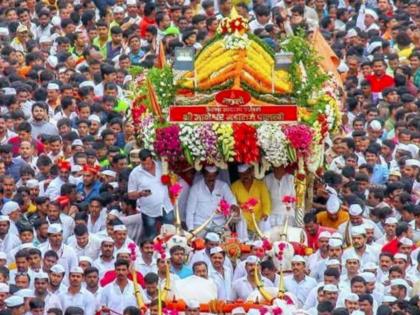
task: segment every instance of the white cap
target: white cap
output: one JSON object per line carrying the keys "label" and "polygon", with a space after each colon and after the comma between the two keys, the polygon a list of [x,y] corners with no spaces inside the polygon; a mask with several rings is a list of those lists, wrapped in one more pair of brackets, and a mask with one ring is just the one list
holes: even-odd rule
{"label": "white cap", "polygon": [[5,215],[9,215],[15,211],[19,210],[20,208],[18,203],[14,201],[8,201],[3,205],[2,212]]}
{"label": "white cap", "polygon": [[256,264],[260,261],[259,260],[258,257],[254,255],[251,255],[247,257],[245,261],[245,263]]}
{"label": "white cap", "polygon": [[129,248],[125,246],[124,246],[118,250],[117,251],[116,255],[123,254],[131,254],[131,252]]}
{"label": "white cap", "polygon": [[291,262],[299,262],[306,263],[305,259],[301,256],[300,255],[296,255],[292,258]]}
{"label": "white cap", "polygon": [[0,36],[8,36],[10,35],[9,31],[7,27],[0,27]]}
{"label": "white cap", "polygon": [[186,305],[188,309],[196,309],[200,307],[200,305],[199,301],[198,301],[194,299],[189,299],[191,300],[187,300]]}
{"label": "white cap", "polygon": [[208,232],[205,236],[205,240],[207,240],[213,242],[220,242],[220,236],[216,233],[212,232]]}
{"label": "white cap", "polygon": [[345,295],[344,299],[351,302],[358,302],[359,300],[359,298],[357,294],[353,293],[349,293]]}
{"label": "white cap", "polygon": [[358,35],[357,31],[353,28],[348,30],[346,36],[345,34],[345,38],[349,38],[358,36]]}
{"label": "white cap", "polygon": [[116,209],[113,209],[107,214],[113,216],[118,217],[120,216],[120,212]]}
{"label": "white cap", "polygon": [[126,0],[126,5],[129,6],[136,6],[137,4],[136,0]]}
{"label": "white cap", "polygon": [[47,279],[49,278],[47,273],[42,271],[39,272],[34,275],[34,279],[36,280],[37,279]]}
{"label": "white cap", "polygon": [[407,166],[411,166],[418,167],[420,168],[420,161],[416,159],[408,159],[405,161],[405,165]]}
{"label": "white cap", "polygon": [[369,15],[373,17],[376,21],[378,19],[378,15],[377,14],[374,10],[370,9],[365,9],[365,15]]}
{"label": "white cap", "polygon": [[333,194],[331,194],[328,199],[326,206],[327,212],[333,214],[334,214],[338,212],[340,208],[340,201],[337,195]]}
{"label": "white cap", "polygon": [[124,8],[120,6],[115,6],[113,9],[113,13],[124,13]]}
{"label": "white cap", "polygon": [[231,315],[243,314],[246,314],[246,312],[244,308],[242,307],[237,307],[233,309],[232,308]]}
{"label": "white cap", "polygon": [[84,272],[82,268],[78,266],[75,266],[70,269],[70,273],[79,273],[83,274]]}
{"label": "white cap", "polygon": [[127,231],[127,229],[125,225],[121,224],[113,226],[113,230],[116,231]]}
{"label": "white cap", "polygon": [[94,114],[93,114],[89,116],[88,119],[90,121],[94,121],[99,123],[100,125],[101,121],[100,118],[98,118],[100,117]]}
{"label": "white cap", "polygon": [[413,246],[414,243],[413,242],[411,239],[404,237],[400,239],[399,242],[401,244],[407,246]]}
{"label": "white cap", "polygon": [[50,82],[49,84],[48,82],[47,89],[48,90],[59,90],[59,85],[56,83],[54,83]]}
{"label": "white cap", "polygon": [[52,55],[50,55],[47,59],[47,61],[46,61],[48,65],[50,65],[51,68],[56,68],[56,67],[58,64],[58,58],[56,56]]}
{"label": "white cap", "polygon": [[328,242],[329,247],[335,248],[340,247],[342,247],[343,243],[342,240],[334,238],[330,238]]}
{"label": "white cap", "polygon": [[28,289],[21,289],[14,294],[23,298],[31,298],[35,297],[35,295],[33,291],[34,290]]}
{"label": "white cap", "polygon": [[56,264],[54,265],[50,268],[51,273],[52,272],[57,273],[65,273],[65,271],[64,267],[60,264]]}
{"label": "white cap", "polygon": [[210,255],[217,253],[219,253],[223,252],[223,249],[219,246],[217,246],[210,249]]}
{"label": "white cap", "polygon": [[368,270],[374,270],[378,269],[378,265],[376,265],[376,264],[372,262],[368,262],[364,264],[363,267],[363,271]]}
{"label": "white cap", "polygon": [[341,265],[339,260],[335,259],[328,259],[325,263],[327,267],[335,265]]}
{"label": "white cap", "polygon": [[349,210],[349,214],[353,216],[361,215],[363,212],[363,211],[362,207],[358,204],[352,204],[351,206],[350,204]]}
{"label": "white cap", "polygon": [[2,88],[4,95],[16,95],[16,89],[8,87],[4,87],[6,88]]}
{"label": "white cap", "polygon": [[398,220],[394,217],[388,217],[387,219],[386,217],[385,224],[391,224],[389,225],[393,224],[397,224],[398,222]]}
{"label": "white cap", "polygon": [[30,189],[33,188],[38,188],[39,186],[39,181],[35,179],[31,179],[26,182],[26,187]]}
{"label": "white cap", "polygon": [[363,228],[364,226],[365,231],[370,230],[374,230],[375,227],[374,227],[373,223],[369,222],[371,221],[367,221],[363,223]]}
{"label": "white cap", "polygon": [[250,308],[246,314],[249,315],[259,315],[261,314],[259,310],[254,308]]}
{"label": "white cap", "polygon": [[0,252],[0,260],[7,260],[7,256],[6,253],[2,252]]}
{"label": "white cap", "polygon": [[24,32],[28,32],[28,30],[27,26],[23,24],[19,24],[19,26],[18,26],[16,31],[17,33]]}
{"label": "white cap", "polygon": [[73,140],[73,141],[71,145],[72,147],[77,146],[83,146],[83,143],[81,139],[77,139]]}
{"label": "white cap", "polygon": [[406,261],[408,261],[407,255],[402,253],[397,253],[394,255],[394,259],[402,259]]}
{"label": "white cap", "polygon": [[[366,50],[368,54],[372,54],[373,53],[375,49],[382,47],[382,42],[378,41],[374,41],[369,44],[368,45],[366,49]],[[375,127],[372,127],[370,123],[370,127],[374,130],[378,131],[381,130],[381,126],[378,130],[378,125],[379,124],[380,126],[380,123],[376,121],[378,123],[378,124],[374,124]],[[372,122],[374,122],[373,120]]]}
{"label": "white cap", "polygon": [[39,43],[41,44],[42,43],[52,43],[52,38],[48,36],[44,35],[41,35],[39,39]]}
{"label": "white cap", "polygon": [[9,293],[9,287],[8,285],[4,283],[0,283],[0,293]]}
{"label": "white cap", "polygon": [[362,272],[364,273],[360,273],[359,276],[361,276],[365,281],[369,283],[374,282],[376,282],[376,278],[375,274],[374,274],[370,272]]}
{"label": "white cap", "polygon": [[327,284],[326,286],[325,284],[323,289],[324,291],[333,292],[338,292],[338,287],[336,285],[332,284]]}
{"label": "white cap", "polygon": [[349,260],[356,260],[360,262],[360,258],[355,254],[351,255],[349,255],[349,256],[345,258],[345,262],[347,262]]}
{"label": "white cap", "polygon": [[333,234],[332,232],[331,238],[338,239],[342,241],[344,240],[343,235],[339,232],[334,232]]}
{"label": "white cap", "polygon": [[79,88],[86,87],[90,87],[94,88],[95,86],[94,82],[89,80],[88,81],[84,81],[79,84]]}
{"label": "white cap", "polygon": [[63,229],[62,230],[62,225],[58,223],[53,223],[48,226],[48,228],[47,232],[50,234],[55,234],[62,233]]}
{"label": "white cap", "polygon": [[106,238],[102,239],[101,244],[105,242],[111,243],[115,243],[114,239],[112,239],[112,238],[108,236],[109,237],[104,237]]}
{"label": "white cap", "polygon": [[397,298],[393,296],[389,295],[385,295],[383,298],[383,302],[388,303],[393,303],[397,301]]}
{"label": "white cap", "polygon": [[119,186],[118,182],[114,181],[113,182],[109,182],[109,185],[112,186],[113,189],[117,189]]}
{"label": "white cap", "polygon": [[104,175],[112,177],[116,177],[117,175],[118,174],[114,171],[110,170],[105,170],[100,173],[103,175]]}
{"label": "white cap", "polygon": [[359,310],[355,310],[350,314],[355,315],[366,315],[365,312]]}
{"label": "white cap", "polygon": [[353,226],[351,229],[351,236],[366,235],[366,230],[364,225],[363,224],[358,226]]}
{"label": "white cap", "polygon": [[5,215],[0,215],[0,221],[5,221],[10,222],[10,220],[9,216]]}
{"label": "white cap", "polygon": [[72,165],[71,167],[71,171],[72,173],[76,173],[82,171],[83,167],[79,165]]}
{"label": "white cap", "polygon": [[[375,131],[379,131],[383,128],[382,127],[381,123],[377,120],[372,120],[369,125],[370,128]],[[379,44],[381,45],[380,41]],[[374,44],[373,42],[372,44]]]}
{"label": "white cap", "polygon": [[3,302],[5,302],[8,308],[12,308],[20,306],[24,304],[24,300],[23,297],[15,295],[13,295],[9,297]]}
{"label": "white cap", "polygon": [[218,171],[218,168],[215,166],[207,166],[204,168],[207,172],[212,173],[214,173]]}
{"label": "white cap", "polygon": [[391,286],[403,286],[407,288],[408,289],[410,288],[409,284],[404,279],[398,278],[399,279],[395,279],[391,280],[390,285]]}
{"label": "white cap", "polygon": [[252,165],[246,164],[241,164],[239,165],[238,165],[237,169],[239,173],[243,173],[247,171],[251,166]]}
{"label": "white cap", "polygon": [[327,231],[323,231],[319,234],[318,239],[323,238],[331,239],[329,238],[331,238],[331,234]]}

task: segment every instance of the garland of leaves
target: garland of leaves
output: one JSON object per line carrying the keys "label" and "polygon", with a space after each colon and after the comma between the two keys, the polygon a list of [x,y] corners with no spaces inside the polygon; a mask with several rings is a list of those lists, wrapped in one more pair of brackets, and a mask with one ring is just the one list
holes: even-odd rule
{"label": "garland of leaves", "polygon": [[[319,66],[319,60],[320,58],[309,43],[303,32],[299,32],[299,33],[286,39],[281,45],[282,49],[287,52],[291,52],[294,54],[290,68],[290,76],[293,86],[293,96],[296,100],[296,104],[300,106],[310,106],[310,100],[314,97],[314,93],[321,90],[322,85],[328,80],[329,76],[322,71]],[[306,76],[303,75],[300,64],[302,64],[306,72]]]}

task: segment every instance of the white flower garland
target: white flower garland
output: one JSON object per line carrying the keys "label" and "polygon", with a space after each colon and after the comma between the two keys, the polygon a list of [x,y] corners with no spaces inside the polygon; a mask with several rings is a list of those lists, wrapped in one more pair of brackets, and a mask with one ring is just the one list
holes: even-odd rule
{"label": "white flower garland", "polygon": [[200,140],[200,130],[197,126],[190,124],[180,124],[180,139],[183,147],[187,149],[190,153],[194,161],[199,160],[204,161],[206,157],[206,153],[205,149]]}
{"label": "white flower garland", "polygon": [[274,166],[276,167],[288,164],[287,146],[287,142],[286,138],[278,124],[272,124],[264,123],[258,127],[257,131],[258,143],[264,152],[266,160]]}

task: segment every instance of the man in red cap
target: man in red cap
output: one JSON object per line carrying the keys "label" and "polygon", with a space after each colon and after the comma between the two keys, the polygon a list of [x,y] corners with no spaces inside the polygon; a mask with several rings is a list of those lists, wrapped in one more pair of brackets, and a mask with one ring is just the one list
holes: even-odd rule
{"label": "man in red cap", "polygon": [[45,195],[49,197],[51,201],[52,200],[56,200],[60,195],[61,186],[64,184],[69,182],[70,173],[71,167],[70,162],[69,162],[65,160],[58,160],[57,162],[58,172],[59,170],[58,176],[51,181],[45,193]]}
{"label": "man in red cap", "polygon": [[94,198],[99,196],[102,185],[98,178],[98,174],[100,170],[99,166],[84,165],[83,170],[83,181],[77,185],[77,192],[80,199],[79,201],[84,201],[82,202],[88,203]]}

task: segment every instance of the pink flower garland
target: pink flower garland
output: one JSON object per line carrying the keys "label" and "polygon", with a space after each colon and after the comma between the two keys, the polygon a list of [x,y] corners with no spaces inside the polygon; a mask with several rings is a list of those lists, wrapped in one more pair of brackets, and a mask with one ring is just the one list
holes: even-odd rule
{"label": "pink flower garland", "polygon": [[154,144],[154,148],[157,154],[162,157],[165,155],[170,163],[177,162],[182,156],[182,151],[181,142],[179,136],[180,129],[178,125],[172,125],[170,126],[156,129],[156,138]]}
{"label": "pink flower garland", "polygon": [[313,139],[313,134],[312,130],[308,126],[301,124],[297,125],[292,125],[287,127],[284,132],[285,135],[291,145],[296,151],[298,157],[307,157],[310,153],[311,144]]}

